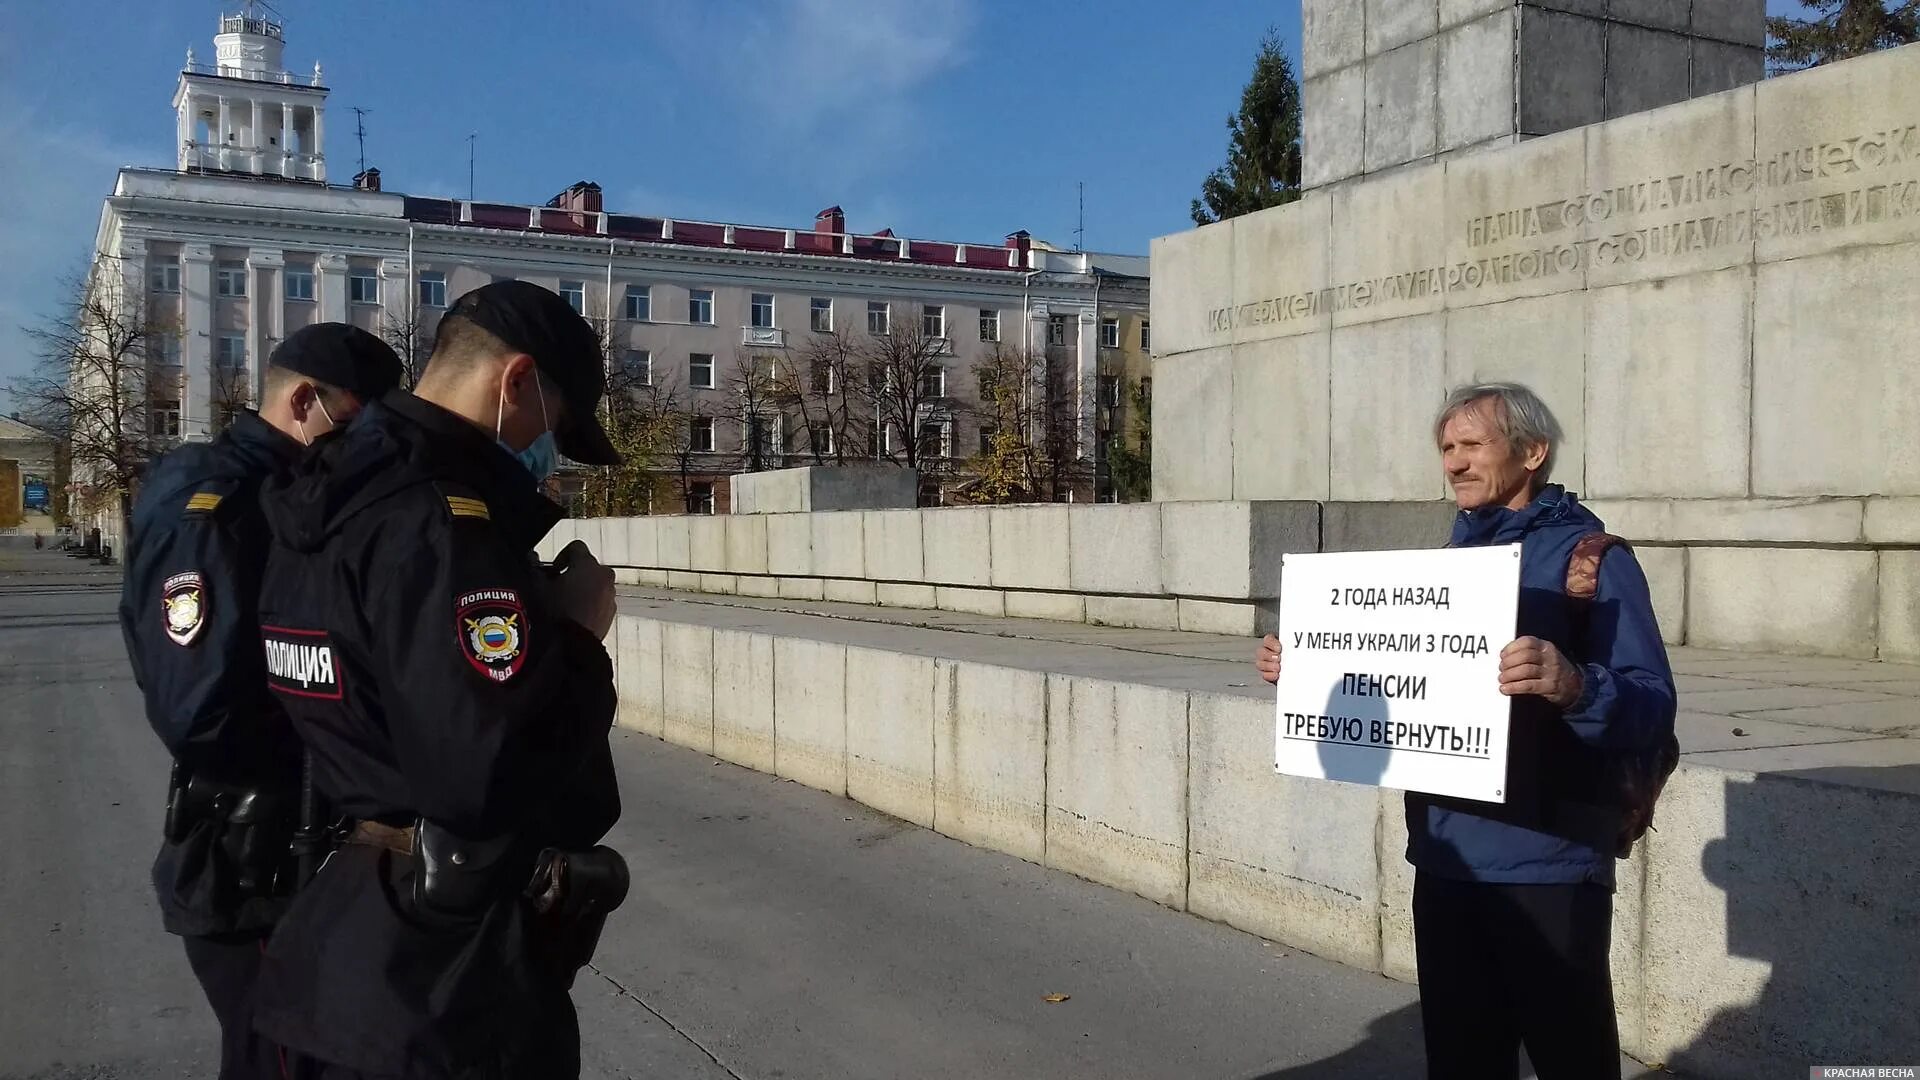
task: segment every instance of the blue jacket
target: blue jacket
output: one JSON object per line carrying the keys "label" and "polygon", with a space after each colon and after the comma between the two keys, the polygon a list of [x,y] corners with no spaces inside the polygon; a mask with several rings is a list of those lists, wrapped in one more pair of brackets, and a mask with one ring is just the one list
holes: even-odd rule
{"label": "blue jacket", "polygon": [[1408,861],[1421,871],[1454,880],[1533,884],[1595,882],[1611,887],[1614,880],[1610,797],[1602,774],[1608,754],[1653,747],[1673,730],[1676,704],[1675,688],[1643,572],[1629,549],[1613,547],[1602,561],[1597,594],[1583,618],[1565,597],[1566,570],[1574,545],[1584,535],[1605,530],[1600,520],[1557,484],[1548,486],[1524,509],[1493,508],[1459,513],[1449,546],[1523,545],[1517,636],[1534,636],[1551,642],[1583,669],[1585,688],[1581,699],[1563,712],[1537,696],[1512,699],[1507,803],[1492,804],[1408,794]]}

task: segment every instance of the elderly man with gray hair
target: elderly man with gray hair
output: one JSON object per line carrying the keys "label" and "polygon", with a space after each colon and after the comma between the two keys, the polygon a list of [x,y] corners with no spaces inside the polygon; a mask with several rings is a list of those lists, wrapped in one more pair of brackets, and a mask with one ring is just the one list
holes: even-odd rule
{"label": "elderly man with gray hair", "polygon": [[[1548,483],[1562,430],[1540,397],[1520,384],[1492,383],[1462,387],[1450,393],[1434,424],[1436,447],[1459,509],[1449,546],[1523,544],[1517,638],[1500,653],[1499,685],[1512,703],[1506,803],[1494,804],[1408,793],[1408,860],[1415,868],[1413,915],[1429,1078],[1514,1080],[1522,1044],[1542,1080],[1618,1079],[1620,1072],[1609,958],[1614,862],[1631,842],[1634,811],[1621,800],[1621,776],[1672,739],[1676,693],[1644,575],[1632,553],[1562,486]],[[1280,643],[1269,635],[1255,661],[1267,681],[1279,678]]]}

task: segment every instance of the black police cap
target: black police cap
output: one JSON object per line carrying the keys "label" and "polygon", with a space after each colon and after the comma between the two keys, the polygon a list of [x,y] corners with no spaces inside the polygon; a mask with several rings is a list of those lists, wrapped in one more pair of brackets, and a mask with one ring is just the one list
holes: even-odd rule
{"label": "black police cap", "polygon": [[401,362],[392,348],[375,335],[350,324],[328,322],[309,325],[292,333],[275,348],[269,358],[270,365],[347,390],[363,403],[373,401],[400,384],[402,370]]}
{"label": "black police cap", "polygon": [[621,460],[597,418],[598,404],[607,384],[599,338],[590,324],[556,293],[528,282],[514,280],[490,283],[461,296],[448,312],[448,317],[462,317],[501,340],[507,347],[532,357],[538,370],[561,392],[567,408],[564,420],[554,429],[558,451],[570,459],[589,465],[616,465]]}

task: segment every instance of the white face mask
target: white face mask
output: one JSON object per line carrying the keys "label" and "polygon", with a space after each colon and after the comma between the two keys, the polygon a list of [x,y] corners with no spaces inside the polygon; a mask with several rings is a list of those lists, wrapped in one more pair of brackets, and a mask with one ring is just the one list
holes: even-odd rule
{"label": "white face mask", "polygon": [[[330,430],[337,426],[316,390],[314,404],[319,407],[328,422]],[[311,440],[304,427],[304,422],[296,416],[296,425],[300,433],[303,445],[310,446]]]}

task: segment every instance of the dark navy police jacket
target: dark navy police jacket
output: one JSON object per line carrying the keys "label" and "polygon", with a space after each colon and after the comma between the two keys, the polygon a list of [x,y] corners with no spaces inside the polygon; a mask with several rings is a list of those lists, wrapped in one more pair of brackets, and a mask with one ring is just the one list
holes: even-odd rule
{"label": "dark navy police jacket", "polygon": [[1512,698],[1507,803],[1492,804],[1409,793],[1406,798],[1409,862],[1422,872],[1454,880],[1516,884],[1614,883],[1611,798],[1603,779],[1607,754],[1654,747],[1672,731],[1677,703],[1674,684],[1644,575],[1630,549],[1615,546],[1602,560],[1596,597],[1584,614],[1573,609],[1565,594],[1567,564],[1578,539],[1605,529],[1600,520],[1558,485],[1547,485],[1525,509],[1492,508],[1459,513],[1450,547],[1523,544],[1517,634],[1549,640],[1583,670],[1585,689],[1579,701],[1563,712],[1537,696]]}
{"label": "dark navy police jacket", "polygon": [[[134,506],[119,617],[136,681],[141,688],[150,725],[176,760],[194,774],[224,785],[276,789],[292,804],[299,782],[301,749],[282,708],[267,692],[255,607],[270,540],[257,497],[265,480],[293,465],[304,448],[251,411],[244,411],[215,441],[182,445],[158,459],[149,470]],[[265,929],[279,913],[280,901],[238,897],[212,823],[200,823],[177,844],[163,843],[152,872],[165,926],[174,933],[194,936]]]}
{"label": "dark navy police jacket", "polygon": [[481,909],[449,914],[414,902],[412,859],[373,847],[341,846],[296,897],[267,945],[256,998],[256,1028],[275,1042],[359,1072],[397,1077],[576,1076],[578,1045],[566,991],[542,964],[542,932],[519,897],[542,847],[579,850],[595,845],[619,817],[619,799],[608,740],[616,702],[611,662],[599,640],[554,610],[533,547],[562,514],[490,434],[426,401],[396,390],[373,405],[263,499],[275,540],[262,590],[260,634],[268,657],[268,681],[313,754],[315,786],[330,806],[348,818],[406,827],[422,816],[471,841],[511,838]]}

